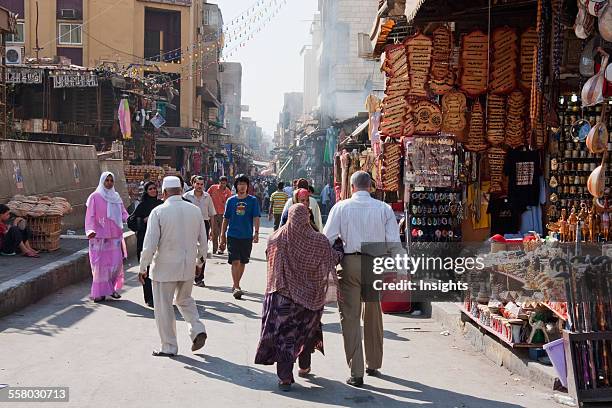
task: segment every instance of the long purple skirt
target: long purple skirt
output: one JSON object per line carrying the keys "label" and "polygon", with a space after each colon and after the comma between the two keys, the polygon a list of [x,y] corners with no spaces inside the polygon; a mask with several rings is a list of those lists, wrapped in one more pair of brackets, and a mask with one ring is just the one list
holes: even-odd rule
{"label": "long purple skirt", "polygon": [[261,334],[255,358],[255,364],[270,365],[280,362],[289,362],[294,363],[301,353],[312,353],[316,349],[323,353],[323,337],[321,319],[324,310],[314,311],[307,309],[288,298],[277,293],[273,293],[265,296],[263,305]]}
{"label": "long purple skirt", "polygon": [[123,256],[122,238],[94,238],[89,240],[89,252],[90,262],[93,278],[91,290],[91,297],[95,298],[103,296],[109,296],[114,292],[122,288],[124,279]]}

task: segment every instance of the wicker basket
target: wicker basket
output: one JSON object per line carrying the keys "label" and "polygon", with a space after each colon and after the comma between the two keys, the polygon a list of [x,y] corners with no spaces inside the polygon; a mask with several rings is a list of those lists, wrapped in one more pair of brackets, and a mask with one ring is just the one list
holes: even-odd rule
{"label": "wicker basket", "polygon": [[32,248],[39,251],[43,251],[50,252],[58,250],[60,247],[60,241],[61,231],[52,234],[46,235],[41,235],[33,234],[32,238],[31,243]]}
{"label": "wicker basket", "polygon": [[61,231],[62,216],[43,216],[41,217],[27,217],[28,225],[34,235],[50,235]]}
{"label": "wicker basket", "polygon": [[28,217],[28,225],[32,232],[31,246],[34,250],[50,252],[60,249],[60,241],[62,216],[44,216],[42,217]]}

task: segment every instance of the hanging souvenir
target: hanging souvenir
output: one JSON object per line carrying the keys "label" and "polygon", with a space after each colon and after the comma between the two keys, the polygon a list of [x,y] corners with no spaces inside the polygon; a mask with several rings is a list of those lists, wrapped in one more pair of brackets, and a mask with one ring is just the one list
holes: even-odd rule
{"label": "hanging souvenir", "polygon": [[514,90],[509,96],[507,102],[507,108],[505,134],[505,144],[514,149],[524,145],[525,127],[524,115],[525,109],[525,95],[519,90]]}
{"label": "hanging souvenir", "polygon": [[487,141],[493,146],[501,145],[504,141],[505,135],[505,118],[506,114],[505,97],[492,94],[488,96],[487,107]]}
{"label": "hanging souvenir", "polygon": [[405,39],[405,44],[408,56],[408,60],[410,80],[410,87],[409,96],[420,97],[427,97],[426,86],[428,79],[430,69],[432,53],[432,41],[430,37],[420,33]]}
{"label": "hanging souvenir", "polygon": [[489,44],[487,35],[480,30],[476,30],[463,36],[461,47],[461,59],[462,71],[460,81],[460,86],[469,96],[477,96],[487,92],[488,68],[488,60]]}
{"label": "hanging souvenir", "polygon": [[592,127],[587,136],[586,141],[586,145],[590,152],[594,154],[602,153],[606,151],[609,138],[608,131],[606,126],[607,120],[606,116],[607,108],[607,104],[603,104],[602,109],[601,115],[598,122]]}
{"label": "hanging souvenir", "polygon": [[385,94],[382,104],[382,119],[380,125],[380,131],[383,136],[396,138],[400,138],[405,135],[405,121],[408,105],[406,98],[406,94],[410,87],[410,79],[408,73],[408,61],[405,47],[402,44],[385,46],[385,56],[383,68],[387,78]]}
{"label": "hanging souvenir", "polygon": [[582,105],[584,107],[596,105],[604,101],[603,91],[605,80],[605,73],[608,63],[609,55],[600,48],[598,51],[602,56],[601,66],[598,72],[593,76],[587,80],[582,89],[581,95]]}
{"label": "hanging souvenir", "polygon": [[574,30],[576,37],[584,40],[588,38],[591,34],[594,28],[595,18],[589,14],[584,3],[582,1],[578,1],[578,13],[575,21]]}
{"label": "hanging souvenir", "polygon": [[601,36],[604,40],[608,42],[612,42],[612,4],[608,1],[607,6],[602,10],[601,14],[598,19],[598,24],[599,32]]}
{"label": "hanging souvenir", "polygon": [[520,84],[523,88],[528,89],[531,87],[531,83],[533,72],[534,51],[537,45],[538,38],[536,30],[534,27],[530,27],[525,30],[521,36],[520,49]]}
{"label": "hanging souvenir", "polygon": [[457,141],[463,142],[467,123],[466,116],[467,104],[465,95],[461,92],[455,90],[448,93],[442,97],[442,111],[443,115],[441,132],[454,135]]}
{"label": "hanging souvenir", "polygon": [[434,134],[439,132],[442,122],[442,115],[440,109],[436,103],[425,101],[420,101],[413,106],[413,115],[415,122],[415,133],[426,134]]}
{"label": "hanging souvenir", "polygon": [[490,147],[487,152],[487,160],[489,167],[489,171],[491,180],[490,193],[498,193],[503,191],[503,176],[504,164],[506,155],[506,151],[504,149],[497,147]]}
{"label": "hanging souvenir", "polygon": [[487,149],[487,145],[484,133],[484,115],[482,106],[478,100],[473,105],[470,117],[469,132],[468,130],[467,142],[465,146],[466,150],[474,152],[481,152]]}
{"label": "hanging souvenir", "polygon": [[492,40],[493,52],[493,60],[491,69],[490,88],[491,92],[497,94],[506,94],[512,91],[516,87],[517,81],[516,75],[518,59],[517,35],[515,30],[508,27],[501,27],[494,31]]}
{"label": "hanging souvenir", "polygon": [[429,84],[432,92],[437,95],[443,95],[452,90],[454,84],[455,78],[450,65],[450,58],[453,48],[453,34],[445,24],[433,31],[433,47],[431,68],[430,75],[431,79]]}

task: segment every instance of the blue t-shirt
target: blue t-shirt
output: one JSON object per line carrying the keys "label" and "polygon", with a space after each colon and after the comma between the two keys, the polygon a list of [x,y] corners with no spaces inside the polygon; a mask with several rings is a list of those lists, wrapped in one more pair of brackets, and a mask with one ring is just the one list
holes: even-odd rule
{"label": "blue t-shirt", "polygon": [[224,218],[228,220],[227,236],[230,237],[240,239],[249,239],[253,237],[253,221],[255,217],[261,217],[259,203],[255,196],[249,195],[243,199],[239,199],[237,195],[234,195],[228,199],[225,206]]}

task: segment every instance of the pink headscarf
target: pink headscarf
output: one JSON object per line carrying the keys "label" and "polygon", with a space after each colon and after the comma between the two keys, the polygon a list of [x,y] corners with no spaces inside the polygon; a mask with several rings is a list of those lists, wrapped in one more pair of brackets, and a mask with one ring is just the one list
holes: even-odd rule
{"label": "pink headscarf", "polygon": [[333,249],[325,236],[309,227],[309,211],[304,205],[294,204],[289,209],[288,222],[280,228],[268,242],[267,252],[268,264],[266,294],[277,292],[308,309],[315,311],[321,310],[324,306],[329,283],[330,274],[335,283],[338,283],[335,268],[341,257],[341,253]]}

